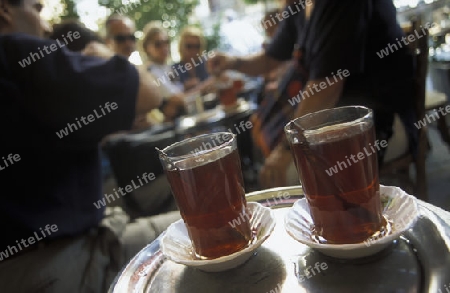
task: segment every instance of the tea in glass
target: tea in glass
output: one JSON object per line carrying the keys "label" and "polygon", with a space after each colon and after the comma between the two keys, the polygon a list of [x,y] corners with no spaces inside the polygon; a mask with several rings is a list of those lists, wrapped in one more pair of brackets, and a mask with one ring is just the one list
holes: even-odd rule
{"label": "tea in glass", "polygon": [[193,244],[197,257],[211,259],[234,253],[246,247],[252,238],[252,233],[250,227],[250,215],[248,214],[240,160],[235,135],[224,132],[219,133],[207,134],[188,139],[168,147],[161,151],[160,155],[169,183]]}
{"label": "tea in glass", "polygon": [[373,235],[382,232],[386,223],[382,215],[378,171],[377,150],[376,145],[372,111],[364,107],[344,107],[320,111],[304,116],[290,122],[285,128],[302,186],[309,205],[314,225],[314,234],[321,243],[338,244],[358,243],[364,241]]}

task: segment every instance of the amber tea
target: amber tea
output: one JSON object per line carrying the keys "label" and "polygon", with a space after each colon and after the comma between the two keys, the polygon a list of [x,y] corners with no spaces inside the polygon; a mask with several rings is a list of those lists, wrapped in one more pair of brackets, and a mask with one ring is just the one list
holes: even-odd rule
{"label": "amber tea", "polygon": [[[299,176],[306,197],[309,205],[316,235],[320,241],[333,244],[356,243],[362,242],[374,234],[382,230],[385,223],[383,218],[379,190],[377,154],[372,150],[375,139],[371,110],[363,107],[343,107],[314,113],[315,117],[304,116],[292,122],[286,128]],[[349,115],[349,119],[343,121],[343,115]],[[339,120],[333,124],[333,119]],[[329,111],[335,111],[334,115]],[[323,115],[322,119],[317,115]]]}
{"label": "amber tea", "polygon": [[[236,146],[236,139],[233,134],[221,135],[228,136],[229,140],[222,138],[217,134],[204,135],[182,142],[183,150],[176,146],[171,150],[181,153],[186,152],[191,155],[181,160],[173,159],[172,167],[166,168],[166,173],[182,217],[185,222],[197,256],[208,258],[215,258],[233,253],[242,249],[247,246],[252,236],[249,220],[240,216],[247,215],[245,193],[239,156]],[[233,226],[228,223],[241,217],[241,221]],[[170,148],[163,151],[171,155]]]}

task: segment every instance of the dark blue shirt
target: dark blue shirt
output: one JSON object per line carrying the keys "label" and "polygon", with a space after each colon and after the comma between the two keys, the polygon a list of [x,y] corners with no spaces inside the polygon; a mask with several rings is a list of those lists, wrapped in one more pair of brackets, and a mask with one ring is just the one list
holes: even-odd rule
{"label": "dark blue shirt", "polygon": [[[350,74],[346,80],[339,105],[363,105],[375,109],[375,122],[378,132],[384,132],[383,138],[389,137],[392,132],[393,113],[398,113],[405,124],[410,140],[410,147],[413,147],[417,137],[417,129],[412,125],[415,120],[414,114],[413,87],[413,59],[406,45],[399,45],[397,40],[401,40],[404,34],[396,19],[396,9],[391,0],[317,0],[309,20],[306,20],[304,11],[299,4],[289,6],[285,9],[288,13],[289,17],[283,20],[272,42],[266,51],[267,55],[278,60],[291,60],[294,45],[298,44],[303,50],[303,63],[308,73],[310,81],[333,76],[339,71],[348,70]],[[390,44],[393,49],[387,56],[380,58],[380,51],[386,49]],[[397,50],[391,44],[396,44]]]}
{"label": "dark blue shirt", "polygon": [[[0,229],[3,233],[0,239],[0,251],[22,239],[28,239],[47,225],[57,225],[58,231],[50,237],[76,235],[96,226],[102,218],[104,210],[96,208],[93,203],[100,199],[102,195],[99,142],[105,135],[130,128],[134,118],[139,79],[136,69],[126,59],[116,56],[107,61],[98,58],[85,56],[65,50],[64,44],[19,34],[0,36],[0,131],[1,135],[0,152],[0,200]],[[20,155],[20,161],[10,164],[6,168],[2,156],[6,159],[9,154]]]}
{"label": "dark blue shirt", "polygon": [[[206,64],[205,62],[201,63],[201,62],[197,60],[196,62],[195,60],[190,64],[192,65],[192,69],[188,71],[183,63],[177,63],[173,65],[174,71],[175,69],[178,74],[177,75],[177,81],[182,82],[180,83],[184,85],[184,83],[188,80],[193,77],[195,77],[202,81],[206,80],[209,76],[209,75],[206,68]],[[179,69],[179,67],[180,66],[183,68]]]}

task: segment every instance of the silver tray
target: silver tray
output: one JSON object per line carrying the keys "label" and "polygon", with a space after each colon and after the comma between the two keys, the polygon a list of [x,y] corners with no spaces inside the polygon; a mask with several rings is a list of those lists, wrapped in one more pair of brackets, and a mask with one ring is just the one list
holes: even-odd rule
{"label": "silver tray", "polygon": [[[236,269],[219,273],[207,273],[175,263],[166,259],[160,251],[160,236],[135,256],[117,277],[108,292],[115,293],[133,292],[140,293],[182,293],[201,293],[244,292],[248,293],[337,292],[394,292],[399,293],[428,292],[443,293],[450,292],[450,213],[422,201],[418,201],[421,216],[412,229],[406,232],[387,249],[373,256],[362,259],[345,261],[328,257],[292,239],[284,230],[284,217],[289,207],[297,200],[304,197],[301,187],[287,187],[255,192],[247,195],[247,201],[255,201],[275,209],[277,224],[273,233],[249,261]],[[319,271],[313,268],[317,262],[326,264],[327,269]]]}

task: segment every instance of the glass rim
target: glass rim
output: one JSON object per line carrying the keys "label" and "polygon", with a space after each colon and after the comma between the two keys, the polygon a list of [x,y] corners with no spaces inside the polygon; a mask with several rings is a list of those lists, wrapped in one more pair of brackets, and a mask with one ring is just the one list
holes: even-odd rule
{"label": "glass rim", "polygon": [[316,115],[321,114],[338,110],[351,109],[358,109],[367,110],[367,113],[356,119],[352,120],[353,121],[357,122],[362,120],[368,118],[368,116],[372,114],[373,116],[373,110],[370,108],[364,106],[357,105],[353,106],[346,106],[331,108],[321,110],[314,112],[309,113],[291,120],[286,124],[285,129],[286,131],[290,131],[289,127],[293,124],[299,125],[295,123],[301,119],[306,119]]}
{"label": "glass rim", "polygon": [[[161,153],[159,154],[160,158],[162,152],[167,158],[174,159],[185,159],[210,153],[218,150],[229,144],[233,143],[235,141],[237,136],[231,132],[227,132],[221,131],[223,132],[219,132],[203,134],[188,138],[178,142],[176,142],[168,146],[161,150],[157,150]],[[190,152],[182,155],[174,156],[170,156],[167,152],[167,150],[178,147],[184,144],[207,137],[218,136],[222,136],[227,135],[232,137],[230,139],[220,144],[208,149],[202,150],[198,152]]]}

